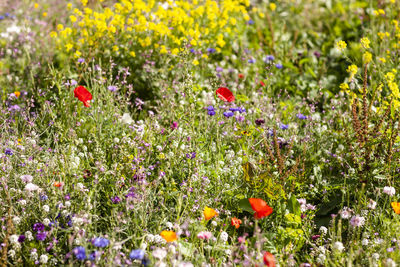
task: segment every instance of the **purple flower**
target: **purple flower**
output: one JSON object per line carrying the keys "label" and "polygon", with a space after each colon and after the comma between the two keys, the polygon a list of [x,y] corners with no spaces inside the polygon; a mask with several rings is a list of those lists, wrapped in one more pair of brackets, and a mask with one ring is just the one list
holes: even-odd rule
{"label": "purple flower", "polygon": [[256,119],[255,121],[256,125],[260,125],[259,126],[265,123],[265,120],[263,119]]}
{"label": "purple flower", "polygon": [[321,236],[319,235],[313,235],[312,238],[312,240],[315,240],[319,238]]}
{"label": "purple flower", "polygon": [[86,252],[84,247],[80,246],[75,248],[74,247],[73,252],[74,254],[78,260],[85,260],[86,258]]}
{"label": "purple flower", "polygon": [[214,111],[214,107],[212,106],[208,106],[207,109],[209,111]]}
{"label": "purple flower", "polygon": [[43,241],[45,240],[47,236],[47,232],[38,232],[36,235],[36,239],[39,241]]}
{"label": "purple flower", "polygon": [[350,220],[350,224],[354,227],[360,227],[364,225],[365,223],[365,218],[358,215],[353,216]]}
{"label": "purple flower", "polygon": [[280,63],[276,63],[278,64],[275,64],[275,67],[278,69],[282,69],[283,67],[284,66]]}
{"label": "purple flower", "polygon": [[307,116],[304,115],[300,113],[299,113],[295,115],[297,116],[296,117],[299,119],[303,120],[307,119]]}
{"label": "purple flower", "polygon": [[99,238],[95,238],[92,243],[94,246],[103,248],[108,246],[110,242],[108,239],[101,237],[97,237]]}
{"label": "purple flower", "polygon": [[286,124],[281,124],[280,127],[282,130],[286,130],[290,127]]}
{"label": "purple flower", "polygon": [[44,230],[44,224],[40,223],[35,223],[33,226],[33,230],[37,232],[40,232]]}
{"label": "purple flower", "polygon": [[207,52],[211,54],[211,53],[215,53],[216,51],[216,49],[214,48],[207,48]]}
{"label": "purple flower", "polygon": [[207,115],[213,116],[217,113],[213,110],[211,110],[207,112],[209,114]]}
{"label": "purple flower", "polygon": [[317,51],[316,51],[313,53],[314,55],[315,56],[318,58],[321,56],[321,53]]}
{"label": "purple flower", "polygon": [[173,122],[171,126],[171,130],[172,128],[173,130],[178,128],[178,122]]}
{"label": "purple flower", "polygon": [[24,242],[26,238],[25,235],[20,235],[18,238],[18,242],[23,243]]}
{"label": "purple flower", "polygon": [[249,59],[248,62],[248,63],[252,64],[256,62],[256,60],[252,58],[253,59]]}
{"label": "purple flower", "polygon": [[217,73],[218,72],[222,72],[223,70],[223,68],[219,66],[217,67],[216,68]]}
{"label": "purple flower", "polygon": [[228,118],[234,116],[234,113],[231,111],[226,111],[228,112],[224,112],[223,115]]}
{"label": "purple flower", "polygon": [[90,255],[89,253],[88,259],[92,261],[96,260],[96,258],[101,254],[97,251],[92,252]]}
{"label": "purple flower", "polygon": [[117,91],[117,87],[112,85],[110,85],[109,87],[108,85],[108,90],[112,92],[113,92]]}
{"label": "purple flower", "polygon": [[84,63],[85,61],[85,59],[83,58],[79,58],[78,61],[78,63]]}
{"label": "purple flower", "polygon": [[238,111],[241,113],[247,112],[246,111],[246,109],[242,107],[242,109],[241,107]]}
{"label": "purple flower", "polygon": [[265,63],[269,63],[270,62],[275,60],[273,59],[275,59],[273,55],[267,55],[266,57],[265,55],[264,61]]}
{"label": "purple flower", "polygon": [[9,148],[6,148],[5,150],[5,154],[7,155],[11,155],[9,156],[13,155],[13,151]]}
{"label": "purple flower", "polygon": [[111,197],[111,200],[113,204],[117,204],[122,200],[117,196],[113,196],[115,197]]}
{"label": "purple flower", "polygon": [[144,256],[145,256],[145,252],[144,251],[140,249],[135,249],[137,250],[132,250],[129,255],[130,259],[135,260],[143,260]]}
{"label": "purple flower", "polygon": [[250,20],[247,21],[248,26],[249,25],[253,25],[254,23],[254,21],[250,19]]}
{"label": "purple flower", "polygon": [[70,81],[70,85],[73,86],[77,85],[77,81],[73,79]]}

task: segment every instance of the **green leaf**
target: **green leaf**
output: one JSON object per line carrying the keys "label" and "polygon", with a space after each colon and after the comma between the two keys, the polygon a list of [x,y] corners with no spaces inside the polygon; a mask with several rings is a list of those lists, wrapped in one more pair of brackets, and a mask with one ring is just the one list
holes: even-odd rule
{"label": "green leaf", "polygon": [[290,213],[292,213],[296,215],[301,215],[301,212],[300,205],[295,196],[296,195],[291,195],[291,197],[289,199],[288,206]]}
{"label": "green leaf", "polygon": [[254,211],[251,206],[248,199],[246,198],[247,199],[243,199],[239,201],[239,206],[242,210],[247,211],[251,213],[254,213]]}
{"label": "green leaf", "polygon": [[250,100],[249,99],[246,95],[237,94],[239,95],[236,95],[236,99],[241,102],[245,102]]}

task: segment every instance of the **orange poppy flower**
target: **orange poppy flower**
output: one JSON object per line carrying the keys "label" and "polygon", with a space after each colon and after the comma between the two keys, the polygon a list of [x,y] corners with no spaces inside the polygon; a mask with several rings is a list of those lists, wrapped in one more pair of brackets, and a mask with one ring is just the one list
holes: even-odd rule
{"label": "orange poppy flower", "polygon": [[19,97],[21,93],[19,91],[15,91],[14,94],[17,98]]}
{"label": "orange poppy flower", "polygon": [[400,202],[391,202],[391,205],[393,209],[396,214],[400,214]]}
{"label": "orange poppy flower", "polygon": [[207,221],[218,215],[218,213],[213,209],[206,206],[204,209],[203,213],[206,221]]}
{"label": "orange poppy flower", "polygon": [[265,252],[263,256],[263,259],[265,266],[270,267],[274,267],[276,266],[275,262],[275,258],[274,255],[269,252]]}
{"label": "orange poppy flower", "polygon": [[56,183],[55,181],[53,185],[56,187],[58,187],[58,188],[63,186],[63,182],[60,182],[56,181]]}
{"label": "orange poppy flower", "polygon": [[250,198],[249,201],[250,204],[255,213],[254,215],[255,219],[261,219],[265,217],[270,215],[273,211],[273,208],[267,205],[267,204],[264,200],[256,198]]}
{"label": "orange poppy flower", "polygon": [[243,79],[245,77],[244,74],[240,74],[242,73],[238,74],[238,78],[241,79]]}
{"label": "orange poppy flower", "polygon": [[177,240],[178,238],[175,232],[173,231],[167,231],[165,230],[160,233],[161,237],[163,237],[166,241],[167,242],[172,242]]}
{"label": "orange poppy flower", "polygon": [[233,226],[237,229],[241,226],[239,225],[243,222],[241,220],[235,217],[231,218],[231,225]]}

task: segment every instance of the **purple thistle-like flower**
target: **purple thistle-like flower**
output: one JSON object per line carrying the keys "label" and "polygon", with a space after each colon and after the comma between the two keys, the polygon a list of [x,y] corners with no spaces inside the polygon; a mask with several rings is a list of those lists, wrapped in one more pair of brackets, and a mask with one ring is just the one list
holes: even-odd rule
{"label": "purple thistle-like flower", "polygon": [[33,230],[37,232],[40,232],[44,230],[44,224],[40,223],[35,223],[33,226]]}
{"label": "purple thistle-like flower", "polygon": [[207,109],[209,111],[214,111],[214,107],[212,106],[208,106]]}
{"label": "purple thistle-like flower", "polygon": [[280,127],[282,130],[286,130],[290,127],[286,124],[281,124]]}
{"label": "purple thistle-like flower", "polygon": [[78,61],[78,63],[84,63],[85,61],[85,59],[83,58],[79,58]]}
{"label": "purple thistle-like flower", "polygon": [[43,241],[45,240],[47,236],[47,232],[38,232],[36,235],[36,239],[39,241]]}
{"label": "purple thistle-like flower", "polygon": [[250,59],[249,58],[248,63],[253,64],[257,61],[254,59]]}
{"label": "purple thistle-like flower", "polygon": [[23,243],[24,242],[26,238],[25,235],[20,235],[18,238],[18,242]]}
{"label": "purple thistle-like flower", "polygon": [[122,201],[121,200],[118,196],[113,196],[115,197],[111,197],[111,200],[113,204],[117,204]]}
{"label": "purple thistle-like flower", "polygon": [[7,155],[11,155],[9,156],[13,155],[13,151],[9,148],[6,148],[5,150],[5,154]]}
{"label": "purple thistle-like flower", "polygon": [[275,64],[275,67],[278,69],[282,69],[283,67],[284,66],[280,63],[276,63],[278,64]]}
{"label": "purple thistle-like flower", "polygon": [[73,252],[74,254],[78,260],[85,260],[86,258],[86,252],[84,247],[80,246],[75,248],[74,247]]}
{"label": "purple thistle-like flower", "polygon": [[209,111],[206,113],[211,116],[213,116],[217,113],[213,110]]}
{"label": "purple thistle-like flower", "polygon": [[264,58],[264,62],[266,63],[270,63],[268,62],[274,61],[274,59],[275,59],[273,55],[268,55]]}
{"label": "purple thistle-like flower", "polygon": [[214,48],[207,48],[207,52],[211,54],[211,53],[215,53],[216,51],[216,49]]}
{"label": "purple thistle-like flower", "polygon": [[254,21],[250,19],[250,20],[247,21],[248,26],[249,25],[253,25],[254,23]]}
{"label": "purple thistle-like flower", "polygon": [[217,73],[218,72],[222,72],[223,70],[223,68],[219,66],[217,67],[216,68]]}

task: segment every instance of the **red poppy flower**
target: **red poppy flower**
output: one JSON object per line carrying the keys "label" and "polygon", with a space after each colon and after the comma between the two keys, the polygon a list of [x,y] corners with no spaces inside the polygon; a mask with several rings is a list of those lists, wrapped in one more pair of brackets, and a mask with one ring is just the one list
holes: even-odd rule
{"label": "red poppy flower", "polygon": [[92,100],[92,95],[86,88],[82,86],[79,86],[75,88],[74,92],[74,96],[79,99],[83,103],[85,107],[90,107],[89,101]]}
{"label": "red poppy flower", "polygon": [[231,225],[233,226],[237,229],[241,226],[239,225],[243,222],[241,220],[235,217],[231,218]]}
{"label": "red poppy flower", "polygon": [[221,87],[216,90],[216,92],[217,96],[222,100],[226,102],[233,102],[235,99],[235,97],[229,89],[224,87]]}
{"label": "red poppy flower", "polygon": [[276,266],[275,262],[275,258],[274,255],[269,252],[265,252],[263,256],[263,258],[265,266],[270,267],[274,267]]}
{"label": "red poppy flower", "polygon": [[260,85],[263,86],[265,86],[265,83],[262,81],[260,81]]}
{"label": "red poppy flower", "polygon": [[273,210],[274,209],[267,205],[267,204],[264,200],[256,198],[250,198],[249,201],[250,204],[255,213],[254,215],[255,219],[261,219],[265,217],[270,215],[273,211]]}
{"label": "red poppy flower", "polygon": [[245,77],[244,74],[240,74],[242,73],[238,74],[238,78],[241,79],[243,79]]}

